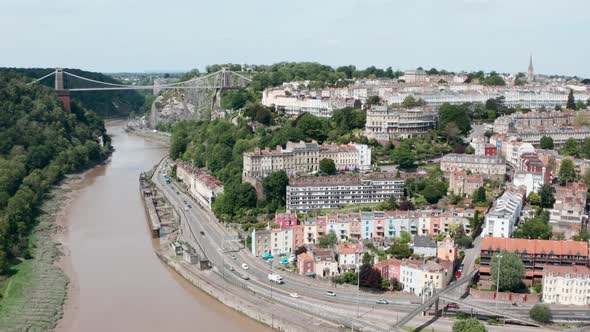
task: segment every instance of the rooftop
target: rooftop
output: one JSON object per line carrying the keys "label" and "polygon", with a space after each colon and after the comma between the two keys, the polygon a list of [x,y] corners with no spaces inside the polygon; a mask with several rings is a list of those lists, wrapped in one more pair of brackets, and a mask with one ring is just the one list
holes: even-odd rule
{"label": "rooftop", "polygon": [[481,247],[483,251],[490,251],[505,250],[525,254],[541,254],[561,256],[577,256],[588,257],[588,242],[577,241],[539,240],[507,238],[489,237],[483,237]]}

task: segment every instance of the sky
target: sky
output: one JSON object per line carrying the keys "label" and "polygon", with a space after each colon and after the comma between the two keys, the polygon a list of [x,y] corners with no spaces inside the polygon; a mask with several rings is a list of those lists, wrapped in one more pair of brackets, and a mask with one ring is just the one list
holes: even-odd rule
{"label": "sky", "polygon": [[507,72],[526,72],[531,52],[536,73],[572,75],[590,78],[590,42],[590,0],[551,1],[547,0],[266,0],[212,0],[0,0],[0,67],[65,67],[104,72],[182,71],[217,63],[269,64],[284,61],[312,61],[335,66],[352,64],[361,69],[372,65],[403,70],[421,67],[463,71],[477,70]]}

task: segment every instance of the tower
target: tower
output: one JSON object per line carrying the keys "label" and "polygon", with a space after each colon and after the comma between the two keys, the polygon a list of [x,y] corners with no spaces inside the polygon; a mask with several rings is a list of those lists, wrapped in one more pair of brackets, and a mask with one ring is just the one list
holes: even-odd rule
{"label": "tower", "polygon": [[529,64],[528,69],[527,78],[528,82],[532,82],[534,79],[534,71],[532,59],[532,54],[530,54]]}
{"label": "tower", "polygon": [[55,75],[55,87],[56,93],[58,97],[62,102],[64,110],[69,113],[70,111],[71,113],[71,104],[69,91],[64,89],[63,78],[63,70],[60,68],[56,68]]}

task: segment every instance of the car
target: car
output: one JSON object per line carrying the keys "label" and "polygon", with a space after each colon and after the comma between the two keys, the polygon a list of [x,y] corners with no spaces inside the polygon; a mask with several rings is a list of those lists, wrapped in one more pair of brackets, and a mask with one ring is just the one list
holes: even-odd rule
{"label": "car", "polygon": [[234,260],[236,259],[236,256],[232,254],[230,257]]}
{"label": "car", "polygon": [[189,209],[192,208],[192,207],[189,203],[187,206]]}
{"label": "car", "polygon": [[448,303],[446,306],[447,309],[460,309],[459,305],[456,303]]}
{"label": "car", "polygon": [[328,296],[335,297],[336,295],[336,293],[332,291],[326,291],[326,295]]}
{"label": "car", "polygon": [[390,303],[385,299],[379,299],[375,302],[378,304],[381,304],[386,305]]}
{"label": "car", "polygon": [[233,266],[229,266],[228,268],[230,271],[234,271],[235,270]]}
{"label": "car", "polygon": [[250,268],[249,267],[246,263],[244,263],[240,266],[242,266],[242,268],[246,270]]}
{"label": "car", "polygon": [[178,191],[175,192],[177,193],[175,194],[180,195],[180,192]]}
{"label": "car", "polygon": [[185,211],[189,211],[189,208],[185,206],[184,209]]}
{"label": "car", "polygon": [[184,204],[187,204],[187,201],[185,200],[183,200]]}
{"label": "car", "polygon": [[291,296],[289,297],[295,298],[299,298],[302,296],[298,295],[299,294],[295,292],[293,293],[288,294]]}
{"label": "car", "polygon": [[463,269],[464,265],[460,265],[458,269],[459,271],[463,271]]}
{"label": "car", "polygon": [[201,236],[202,235],[205,235],[204,231],[200,231]]}
{"label": "car", "polygon": [[240,274],[240,277],[245,280],[249,280],[249,276],[245,274]]}

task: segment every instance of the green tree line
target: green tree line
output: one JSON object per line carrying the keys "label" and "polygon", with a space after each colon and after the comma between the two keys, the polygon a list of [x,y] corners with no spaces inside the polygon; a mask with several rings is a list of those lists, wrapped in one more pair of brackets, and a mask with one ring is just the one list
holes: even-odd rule
{"label": "green tree line", "polygon": [[[28,236],[35,222],[38,211],[45,194],[68,173],[80,171],[102,160],[108,155],[110,144],[102,120],[95,114],[82,107],[77,101],[72,102],[71,113],[64,112],[60,102],[52,90],[42,85],[25,85],[26,78],[15,71],[0,71],[0,274],[6,273],[10,266],[18,257],[28,257]],[[105,136],[105,146],[100,146],[95,139],[99,136]]]}

